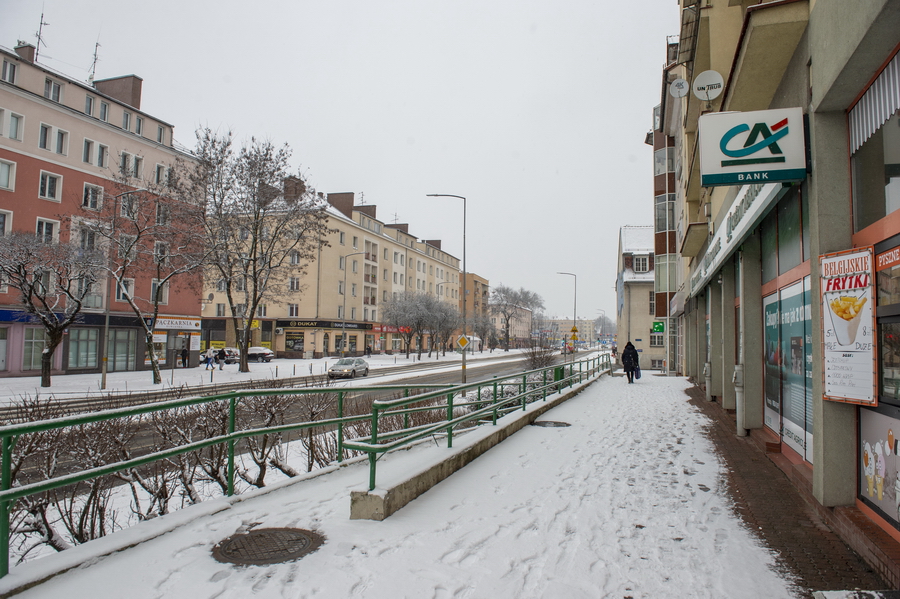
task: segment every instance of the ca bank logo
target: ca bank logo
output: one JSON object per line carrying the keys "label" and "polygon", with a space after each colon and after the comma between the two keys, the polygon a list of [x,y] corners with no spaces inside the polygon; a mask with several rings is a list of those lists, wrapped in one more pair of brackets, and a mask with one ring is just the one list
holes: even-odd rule
{"label": "ca bank logo", "polygon": [[770,127],[764,122],[754,124],[752,128],[746,123],[739,124],[726,132],[722,137],[719,143],[721,153],[733,159],[721,161],[721,167],[754,164],[777,163],[785,162],[784,153],[777,143],[789,134],[788,118],[784,118]]}

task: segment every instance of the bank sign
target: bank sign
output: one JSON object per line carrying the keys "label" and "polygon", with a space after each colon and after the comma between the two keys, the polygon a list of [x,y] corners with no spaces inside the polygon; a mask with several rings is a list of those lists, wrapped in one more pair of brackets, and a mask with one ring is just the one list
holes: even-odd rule
{"label": "bank sign", "polygon": [[699,122],[701,185],[706,186],[722,186],[791,181],[798,181],[806,178],[806,158],[803,114],[800,108],[747,112],[711,113],[700,116]]}

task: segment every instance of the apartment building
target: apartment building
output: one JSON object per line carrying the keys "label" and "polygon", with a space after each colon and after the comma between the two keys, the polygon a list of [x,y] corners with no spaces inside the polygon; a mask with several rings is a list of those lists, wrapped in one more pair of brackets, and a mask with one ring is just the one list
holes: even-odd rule
{"label": "apartment building", "polygon": [[[278,356],[291,358],[320,357],[341,354],[343,341],[346,335],[345,355],[362,355],[368,350],[374,352],[397,352],[405,347],[399,331],[381,323],[381,306],[404,291],[431,294],[454,306],[460,305],[461,298],[459,260],[441,249],[441,240],[421,240],[410,233],[408,224],[386,224],[378,220],[376,205],[355,205],[355,193],[329,193],[323,197],[328,204],[328,228],[332,230],[314,261],[308,265],[294,264],[286,271],[287,291],[261,305],[253,317],[251,345],[270,347]],[[204,306],[202,346],[220,347],[234,345],[234,335],[226,316],[228,308],[223,294],[212,281],[207,281],[206,292],[211,297]],[[430,339],[426,335],[414,341],[414,347],[428,347]]]}
{"label": "apartment building", "polygon": [[637,348],[642,369],[665,369],[666,355],[664,337],[664,332],[660,331],[657,318],[654,264],[655,231],[653,226],[626,226],[620,228],[617,258],[617,344],[620,352],[629,340]]}
{"label": "apartment building", "polygon": [[[121,180],[126,178],[130,189],[147,187],[149,183],[159,183],[178,158],[191,159],[173,147],[173,126],[141,109],[142,78],[132,75],[84,83],[35,62],[35,46],[21,42],[12,50],[0,46],[0,230],[0,234],[15,231],[32,232],[54,241],[69,241],[69,219],[87,219],[122,189]],[[95,372],[101,369],[101,356],[108,354],[108,371],[140,370],[149,367],[143,325],[122,296],[123,291],[107,279],[88,295],[80,324],[70,329],[62,346],[54,353],[53,374]],[[0,376],[34,375],[40,372],[40,358],[45,336],[42,326],[24,312],[16,290],[4,286],[0,290]],[[181,293],[185,280],[175,280],[167,292],[163,311],[155,322],[155,346],[164,364],[184,347],[195,353],[199,349],[200,315],[196,295]],[[148,298],[155,283],[148,274],[129,282],[131,295]],[[108,349],[101,334],[108,325]]]}
{"label": "apartment building", "polygon": [[669,304],[669,318],[677,320],[677,368],[706,387],[708,398],[735,412],[737,432],[762,445],[834,528],[895,588],[900,584],[900,565],[892,557],[900,546],[900,454],[893,430],[900,430],[900,292],[900,55],[900,1],[866,0],[849,5],[836,0],[787,1],[681,0],[681,37],[662,74],[661,103],[653,133],[654,147],[674,147],[676,259],[675,292]]}

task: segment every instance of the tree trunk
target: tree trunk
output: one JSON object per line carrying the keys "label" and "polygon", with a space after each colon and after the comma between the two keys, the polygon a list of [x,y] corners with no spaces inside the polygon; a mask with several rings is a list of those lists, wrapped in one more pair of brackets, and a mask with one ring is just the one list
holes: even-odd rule
{"label": "tree trunk", "polygon": [[152,330],[145,330],[145,341],[147,346],[147,350],[151,363],[153,384],[161,384],[162,380],[158,358],[153,341],[153,334]]}
{"label": "tree trunk", "polygon": [[62,341],[62,332],[54,332],[48,332],[48,338],[42,351],[41,362],[41,387],[51,387],[51,380],[52,358],[55,351]]}

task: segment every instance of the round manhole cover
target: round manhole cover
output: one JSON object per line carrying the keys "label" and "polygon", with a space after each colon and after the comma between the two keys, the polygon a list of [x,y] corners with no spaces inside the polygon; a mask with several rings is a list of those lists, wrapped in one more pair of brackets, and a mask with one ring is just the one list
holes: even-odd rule
{"label": "round manhole cover", "polygon": [[229,537],[214,547],[212,552],[215,559],[221,562],[240,564],[258,565],[278,563],[297,559],[318,549],[324,541],[324,537],[316,533],[307,530],[287,528],[270,528],[251,531]]}
{"label": "round manhole cover", "polygon": [[572,426],[568,423],[559,421],[536,421],[532,423],[534,426],[547,427],[567,427]]}

